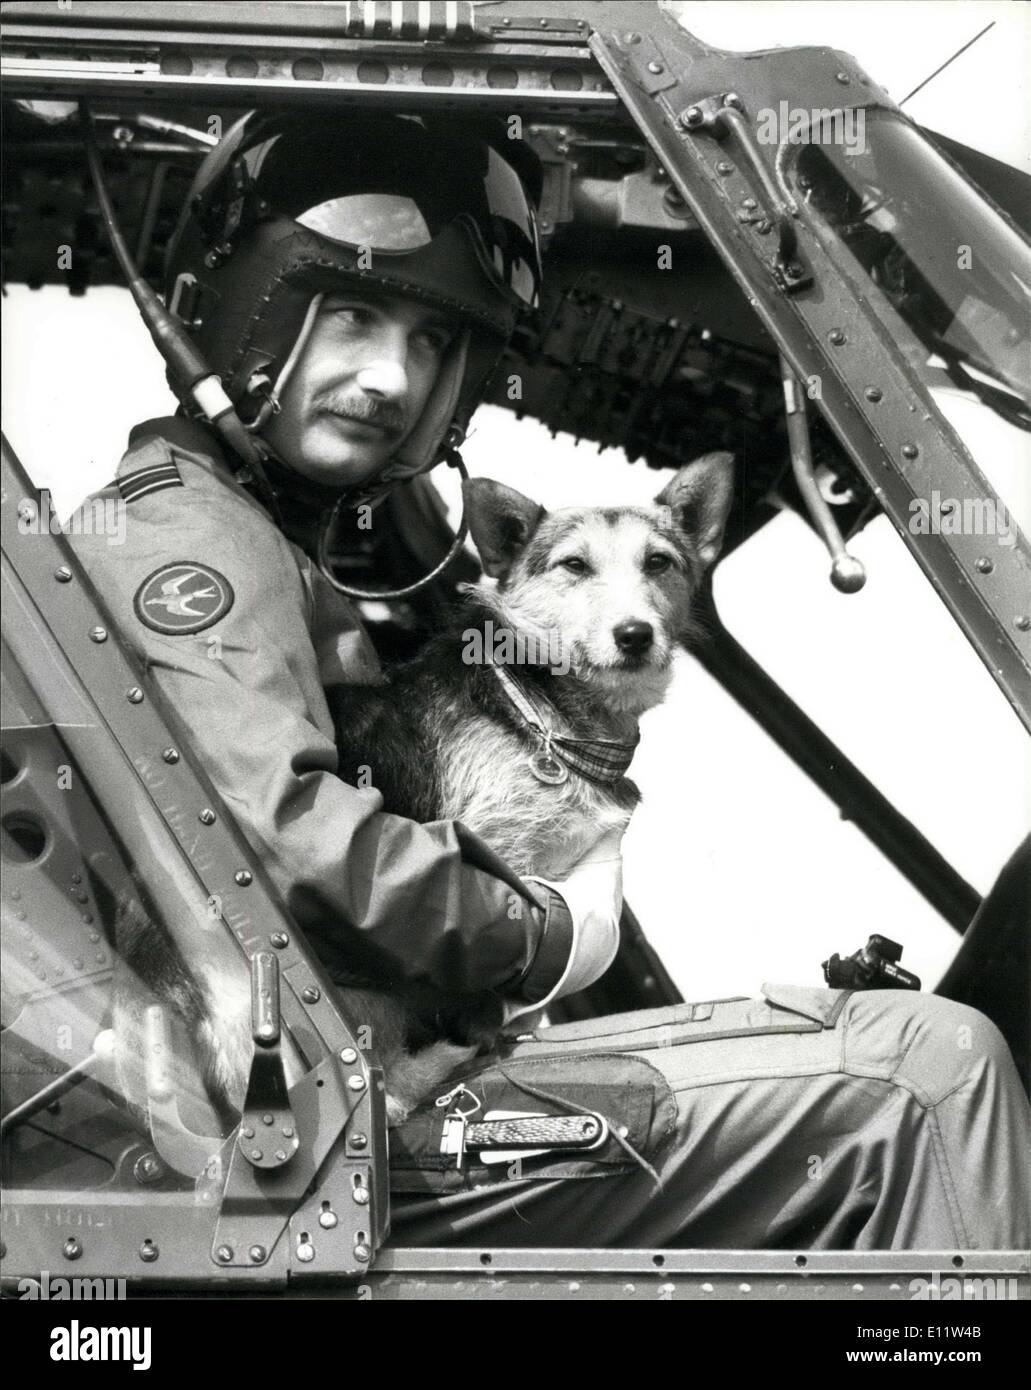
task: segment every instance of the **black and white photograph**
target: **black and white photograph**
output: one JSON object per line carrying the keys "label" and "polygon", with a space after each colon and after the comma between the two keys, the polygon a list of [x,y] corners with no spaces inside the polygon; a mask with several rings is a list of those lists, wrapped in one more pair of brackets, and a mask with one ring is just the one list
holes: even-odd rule
{"label": "black and white photograph", "polygon": [[4,0],[2,16],[2,1289],[8,1340],[28,1365],[196,1374],[190,1326],[218,1329],[225,1368],[269,1317],[316,1332],[333,1302],[694,1302],[731,1369],[768,1366],[773,1345],[805,1336],[831,1375],[881,1363],[1010,1365],[1019,1303],[1031,1300],[1031,446],[1031,6],[1006,0],[268,0]]}

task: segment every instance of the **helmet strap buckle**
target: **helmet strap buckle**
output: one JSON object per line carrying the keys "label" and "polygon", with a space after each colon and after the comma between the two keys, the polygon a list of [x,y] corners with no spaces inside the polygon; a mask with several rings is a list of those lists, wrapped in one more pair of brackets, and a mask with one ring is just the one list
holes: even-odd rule
{"label": "helmet strap buckle", "polygon": [[262,402],[255,418],[245,426],[250,432],[257,432],[267,423],[270,417],[281,413],[281,405],[277,394],[268,375],[260,371],[254,371],[248,379],[245,389],[247,395],[261,398]]}

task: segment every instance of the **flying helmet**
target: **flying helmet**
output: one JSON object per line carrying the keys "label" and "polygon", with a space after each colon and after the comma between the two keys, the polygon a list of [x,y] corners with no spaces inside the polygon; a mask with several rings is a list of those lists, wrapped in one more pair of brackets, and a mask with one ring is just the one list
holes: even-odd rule
{"label": "flying helmet", "polygon": [[372,486],[350,501],[361,501],[433,466],[452,442],[460,439],[521,310],[537,305],[541,272],[535,216],[522,179],[532,186],[537,171],[517,142],[471,138],[449,125],[394,114],[320,113],[266,115],[254,111],[238,121],[202,162],[170,245],[166,265],[166,301],[219,377],[245,425],[259,436],[310,332],[322,296],[361,287],[417,300],[452,314],[464,328],[450,346],[422,416]]}

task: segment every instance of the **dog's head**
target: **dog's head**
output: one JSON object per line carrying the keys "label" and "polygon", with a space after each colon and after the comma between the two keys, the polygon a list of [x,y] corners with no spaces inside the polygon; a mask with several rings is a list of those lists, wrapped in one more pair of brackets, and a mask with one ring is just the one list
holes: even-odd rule
{"label": "dog's head", "polygon": [[706,572],[718,554],[733,494],[733,458],[721,452],[707,454],[682,468],[650,506],[563,509],[551,513],[519,492],[486,478],[470,479],[464,485],[466,515],[486,573],[499,581],[493,603],[512,627],[547,641],[549,653],[560,648],[574,672],[628,711],[641,711],[662,699],[677,642],[689,631],[691,602]]}

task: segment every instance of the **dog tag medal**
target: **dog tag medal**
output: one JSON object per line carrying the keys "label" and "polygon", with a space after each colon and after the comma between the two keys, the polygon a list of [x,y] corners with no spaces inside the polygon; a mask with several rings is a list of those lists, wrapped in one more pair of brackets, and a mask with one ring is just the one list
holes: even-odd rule
{"label": "dog tag medal", "polygon": [[536,778],[543,783],[555,785],[564,783],[568,778],[568,769],[554,755],[548,747],[531,755],[528,761],[531,771]]}

